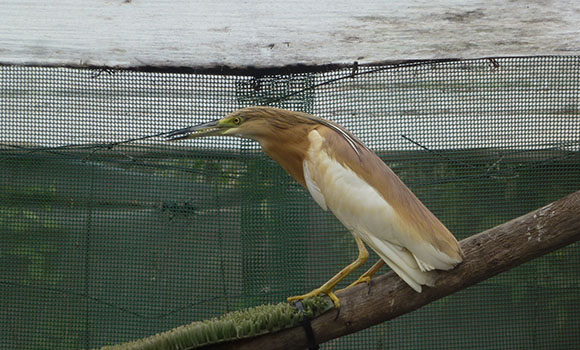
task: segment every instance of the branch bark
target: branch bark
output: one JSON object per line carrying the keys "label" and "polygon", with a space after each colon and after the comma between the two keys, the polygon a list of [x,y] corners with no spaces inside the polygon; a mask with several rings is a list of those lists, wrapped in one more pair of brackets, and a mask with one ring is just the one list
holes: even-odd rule
{"label": "branch bark", "polygon": [[[580,239],[580,190],[553,203],[503,224],[463,240],[461,244],[466,257],[463,263],[452,271],[441,272],[435,287],[426,289],[421,293],[416,293],[391,271],[374,279],[370,291],[366,285],[355,286],[337,294],[341,301],[341,308],[337,318],[337,311],[332,310],[311,321],[317,343],[322,343],[338,337],[353,333],[410,312],[445,296],[449,295],[538,257],[572,243]],[[303,349],[307,348],[307,339],[303,327],[297,327],[248,339],[212,345],[203,349],[279,349],[284,350]]]}

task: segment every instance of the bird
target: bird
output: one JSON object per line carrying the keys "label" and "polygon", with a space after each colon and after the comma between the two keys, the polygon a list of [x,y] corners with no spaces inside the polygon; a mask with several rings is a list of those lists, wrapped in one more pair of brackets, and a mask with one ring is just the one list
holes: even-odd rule
{"label": "bird", "polygon": [[330,211],[352,234],[358,249],[358,257],[324,284],[308,293],[287,298],[289,302],[300,300],[322,294],[328,295],[336,307],[340,308],[340,300],[333,291],[340,281],[366,262],[369,256],[366,244],[381,258],[372,267],[346,288],[362,283],[370,284],[371,278],[385,263],[414,290],[421,294],[423,286],[434,286],[436,278],[435,270],[450,270],[462,262],[464,255],[455,237],[378,156],[342,126],[334,122],[310,114],[264,106],[253,106],[237,110],[220,119],[166,133],[169,141],[214,136],[227,136],[251,139],[259,143],[263,151],[308,191],[316,203],[325,211]]}

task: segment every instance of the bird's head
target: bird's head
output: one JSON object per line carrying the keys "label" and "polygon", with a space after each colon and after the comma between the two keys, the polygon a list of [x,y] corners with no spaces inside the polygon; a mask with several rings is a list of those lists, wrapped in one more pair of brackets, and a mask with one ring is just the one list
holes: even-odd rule
{"label": "bird's head", "polygon": [[304,126],[314,125],[316,121],[309,118],[303,113],[295,112],[267,107],[248,107],[236,111],[223,118],[178,130],[166,135],[171,140],[198,138],[210,136],[229,136],[247,138],[261,142],[268,139],[275,139],[279,137],[288,136],[289,129]]}

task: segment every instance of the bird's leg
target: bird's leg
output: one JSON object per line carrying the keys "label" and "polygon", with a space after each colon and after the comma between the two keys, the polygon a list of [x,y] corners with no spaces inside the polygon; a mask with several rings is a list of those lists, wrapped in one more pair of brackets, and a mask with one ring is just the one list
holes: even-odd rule
{"label": "bird's leg", "polygon": [[385,265],[385,262],[381,259],[380,259],[367,271],[362,275],[354,282],[349,285],[345,288],[344,289],[363,283],[367,283],[367,285],[370,285],[371,278],[381,267]]}
{"label": "bird's leg", "polygon": [[357,259],[343,269],[328,281],[320,287],[306,294],[298,296],[289,297],[287,302],[291,302],[295,300],[301,300],[318,295],[323,293],[328,295],[333,302],[336,308],[340,308],[340,301],[332,291],[333,288],[343,279],[353,271],[365,263],[368,258],[368,252],[361,238],[354,236],[359,252]]}

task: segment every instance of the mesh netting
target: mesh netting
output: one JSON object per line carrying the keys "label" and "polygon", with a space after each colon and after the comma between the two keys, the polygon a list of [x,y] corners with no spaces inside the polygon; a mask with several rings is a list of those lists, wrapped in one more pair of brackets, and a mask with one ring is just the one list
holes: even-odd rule
{"label": "mesh netting", "polygon": [[[257,144],[249,140],[216,138],[168,143],[159,138],[113,144],[219,118],[240,107],[264,104],[312,113],[343,124],[386,161],[401,178],[459,239],[481,232],[580,189],[580,57],[541,57],[451,62],[391,67],[363,67],[356,77],[324,83],[351,74],[350,70],[259,77],[204,75],[0,66],[0,349],[70,349],[89,348],[131,340],[249,306],[284,301],[285,297],[311,291],[356,258],[357,250],[351,235],[331,214],[321,210],[306,191],[260,150]],[[580,245],[574,244],[392,321],[324,344],[322,349],[465,349],[580,348]],[[361,272],[377,259],[373,254]]]}

